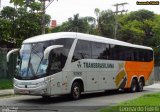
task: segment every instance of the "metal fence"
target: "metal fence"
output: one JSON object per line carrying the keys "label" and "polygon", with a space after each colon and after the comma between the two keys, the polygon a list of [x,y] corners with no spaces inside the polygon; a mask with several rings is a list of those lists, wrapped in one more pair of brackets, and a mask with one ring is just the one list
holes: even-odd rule
{"label": "metal fence", "polygon": [[12,49],[4,48],[0,48],[0,78],[12,78],[15,72],[16,62],[17,55],[16,54],[12,54],[10,58],[10,62],[8,64],[6,60],[7,52],[11,50]]}
{"label": "metal fence", "polygon": [[156,66],[154,69],[154,80],[156,81],[160,81],[160,66]]}

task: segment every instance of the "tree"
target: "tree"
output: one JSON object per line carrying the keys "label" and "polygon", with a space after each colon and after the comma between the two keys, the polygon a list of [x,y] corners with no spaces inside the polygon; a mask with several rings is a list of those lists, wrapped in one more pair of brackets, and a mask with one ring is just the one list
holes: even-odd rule
{"label": "tree", "polygon": [[5,7],[1,10],[0,25],[0,38],[1,36],[0,40],[2,41],[2,40],[6,42],[16,43],[15,42],[15,40],[13,36],[14,27],[13,26],[14,21],[17,16],[17,13],[15,9],[11,7],[7,6]]}
{"label": "tree", "polygon": [[117,17],[119,18],[119,23],[120,25],[118,29],[118,39],[129,42],[133,43],[138,44],[149,46],[153,46],[153,27],[154,13],[150,11],[146,10],[138,10],[140,11],[135,11],[128,14]]}
{"label": "tree", "polygon": [[15,9],[15,8],[8,6],[7,6],[3,8],[1,12],[1,17],[6,19],[11,20],[13,21],[17,15],[17,13]]}
{"label": "tree", "polygon": [[37,2],[33,2],[32,4],[31,2],[29,6],[31,10],[30,10],[33,14],[36,10],[36,14],[37,13],[42,10],[42,3]]}
{"label": "tree", "polygon": [[19,5],[20,6],[24,5],[24,0],[10,0],[10,3],[13,3],[15,5]]}
{"label": "tree", "polygon": [[[33,6],[29,8],[31,9],[27,11],[27,9],[26,8],[22,8],[22,7],[17,9],[17,12],[18,16],[14,23],[14,38],[16,38],[17,42],[16,41],[17,45],[18,46],[19,46],[23,40],[33,36],[39,35],[41,34],[41,30],[42,26],[41,27],[42,19],[42,15],[40,11],[41,9],[36,6],[38,5],[32,5]],[[50,16],[46,14],[45,17],[45,25],[47,25],[50,23],[50,19],[51,17]],[[38,6],[40,5],[38,2],[37,4],[39,4]],[[48,31],[47,28],[46,31]],[[36,13],[35,11],[36,9]]]}
{"label": "tree", "polygon": [[96,26],[99,27],[99,21],[100,9],[96,8],[95,8],[94,12],[96,16],[96,21],[98,25]]}
{"label": "tree", "polygon": [[135,20],[143,22],[145,20],[153,20],[154,18],[154,13],[151,11],[143,9],[136,11],[130,13],[127,18],[127,21],[130,21]]}
{"label": "tree", "polygon": [[153,39],[154,37],[153,42],[155,47],[158,46],[160,46],[160,15],[156,15],[154,20],[153,31]]}
{"label": "tree", "polygon": [[114,13],[110,10],[105,11],[107,10],[103,11],[101,11],[99,15],[98,28],[100,30],[100,34],[103,36],[105,36],[109,38],[113,38],[114,36],[114,30],[115,22]]}
{"label": "tree", "polygon": [[[1,18],[0,29],[3,31],[0,31],[1,39],[8,41],[13,41],[15,42],[17,47],[18,47],[22,44],[21,43],[23,40],[33,36],[41,34],[41,30],[42,26],[41,27],[42,20],[41,3],[39,2],[34,2],[34,0],[30,0],[28,4],[24,4],[16,9],[12,7],[4,7],[2,11],[1,12]],[[50,22],[50,18],[51,18],[49,15],[45,14],[45,25],[48,26]],[[15,0],[11,1],[14,2],[18,4],[19,4],[18,1]],[[46,32],[50,31],[47,28],[46,27]],[[27,2],[26,0],[22,2]],[[28,7],[30,8],[27,8]]]}
{"label": "tree", "polygon": [[77,14],[72,17],[74,18],[69,18],[68,21],[63,23],[59,29],[61,31],[71,31],[76,32],[89,33],[91,29],[91,25],[90,27],[89,22],[93,22],[94,21],[92,17],[88,17],[82,18],[84,17],[79,17],[79,14]]}
{"label": "tree", "polygon": [[142,25],[142,23],[136,20],[132,21],[130,21],[125,24],[125,25],[121,27],[122,28],[117,31],[119,31],[118,34],[118,39],[123,40],[121,41],[125,41],[136,44],[143,44],[144,38],[144,31],[140,28]]}
{"label": "tree", "polygon": [[2,18],[0,18],[0,40],[11,41],[11,34],[12,26],[12,22],[6,19]]}

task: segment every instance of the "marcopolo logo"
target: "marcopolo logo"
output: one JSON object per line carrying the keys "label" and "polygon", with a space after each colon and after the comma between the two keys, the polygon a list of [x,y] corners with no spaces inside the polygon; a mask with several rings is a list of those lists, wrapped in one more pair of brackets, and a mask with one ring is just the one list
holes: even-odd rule
{"label": "marcopolo logo", "polygon": [[81,62],[79,60],[77,66],[79,68],[81,68]]}

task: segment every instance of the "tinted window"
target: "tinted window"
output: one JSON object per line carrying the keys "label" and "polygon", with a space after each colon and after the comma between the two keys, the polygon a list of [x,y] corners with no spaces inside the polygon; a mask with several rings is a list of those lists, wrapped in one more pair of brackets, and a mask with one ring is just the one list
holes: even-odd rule
{"label": "tinted window", "polygon": [[64,50],[63,48],[63,53],[65,56],[69,56],[68,55],[69,52],[74,39],[64,38],[66,39],[58,39],[54,41],[54,45],[63,45],[64,47],[63,46]]}
{"label": "tinted window", "polygon": [[118,45],[115,45],[111,44],[111,45],[103,43],[96,42],[92,42],[79,40],[77,43],[73,56],[72,61],[76,61],[82,59],[103,59],[114,60],[129,61],[133,61],[148,62],[153,60],[153,51],[144,49],[139,49],[131,47],[122,46]]}
{"label": "tinted window", "polygon": [[124,60],[128,57],[126,56],[129,55],[127,52],[125,47],[116,45],[110,45],[111,55],[111,59],[114,60]]}
{"label": "tinted window", "polygon": [[134,61],[134,48],[128,47],[124,47],[125,51],[124,49],[124,56],[126,57],[124,57],[126,61]]}
{"label": "tinted window", "polygon": [[53,74],[61,71],[65,65],[68,55],[74,39],[69,39],[65,38],[67,39],[58,39],[51,42],[53,46],[54,45],[63,45],[63,46],[62,48],[58,48],[53,50],[52,51],[50,54],[50,59],[51,61],[49,65],[49,74]]}
{"label": "tinted window", "polygon": [[143,62],[148,61],[146,62],[153,60],[153,52],[151,50],[139,49],[134,48],[130,47],[121,46],[117,45],[110,45],[111,55],[111,59],[114,60],[130,61],[139,61]]}
{"label": "tinted window", "polygon": [[50,46],[55,45],[63,45],[64,47],[64,51],[63,52],[67,57],[68,55],[68,54],[72,45],[72,44],[74,40],[74,39],[69,38],[66,38],[62,39],[57,39],[52,41],[48,41],[44,42],[44,48],[43,46],[44,49]]}
{"label": "tinted window", "polygon": [[109,53],[110,55],[109,50],[109,45],[107,44],[95,42],[92,42],[92,58],[95,59],[109,59]]}
{"label": "tinted window", "polygon": [[78,40],[78,41],[75,48],[72,60],[72,62],[82,59],[91,59],[91,42],[90,41]]}
{"label": "tinted window", "polygon": [[60,39],[54,40],[54,44],[57,45],[65,45],[63,46],[67,49],[71,49],[70,48],[72,44],[74,39],[66,38],[62,39]]}
{"label": "tinted window", "polygon": [[61,67],[62,65],[62,69],[65,65],[68,55],[72,45],[74,39],[64,38],[66,39],[58,39],[54,41],[54,45],[63,45],[63,49],[61,49],[61,56],[62,60],[61,58],[62,62],[61,65],[62,63]]}
{"label": "tinted window", "polygon": [[149,50],[145,50],[139,49],[138,55],[139,57],[138,61],[147,61],[148,62],[153,60],[153,51]]}
{"label": "tinted window", "polygon": [[50,54],[49,61],[50,59],[49,65],[48,69],[49,67],[49,74],[53,74],[61,71],[62,69],[62,59],[63,61],[62,56],[62,48],[58,48],[53,50],[52,50]]}

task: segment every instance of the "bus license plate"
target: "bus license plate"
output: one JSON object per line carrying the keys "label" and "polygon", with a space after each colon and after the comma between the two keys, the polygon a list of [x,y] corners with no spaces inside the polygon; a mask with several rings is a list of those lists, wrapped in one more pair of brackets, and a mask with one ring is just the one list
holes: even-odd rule
{"label": "bus license plate", "polygon": [[29,90],[21,90],[20,93],[23,94],[29,94]]}

